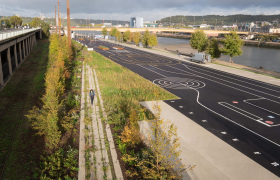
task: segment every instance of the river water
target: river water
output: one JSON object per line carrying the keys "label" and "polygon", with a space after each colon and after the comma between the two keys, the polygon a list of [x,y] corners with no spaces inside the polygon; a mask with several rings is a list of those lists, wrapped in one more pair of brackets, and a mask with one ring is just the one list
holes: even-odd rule
{"label": "river water", "polygon": [[[233,57],[232,60],[234,63],[248,66],[258,68],[261,66],[265,69],[277,72],[280,72],[280,49],[271,48],[267,48],[263,47],[259,48],[254,46],[244,46],[242,47],[243,53],[241,56],[237,57]],[[187,39],[165,38],[167,37],[157,37],[158,39],[158,45],[155,47],[158,49],[165,49],[174,51],[178,50],[179,52],[186,53],[197,53],[197,50],[192,49],[189,43],[189,40]],[[88,35],[101,35],[101,32],[84,31],[82,32],[78,32],[76,33],[80,33]],[[219,59],[219,60],[226,61],[228,62],[230,58],[229,56],[224,56],[222,55]]]}
{"label": "river water", "polygon": [[[260,48],[252,46],[244,46],[242,47],[243,53],[241,56],[237,57],[233,57],[232,60],[234,63],[248,66],[258,68],[261,66],[265,69],[270,70],[277,72],[280,72],[280,49],[260,47],[262,48]],[[178,50],[179,52],[190,53],[197,53],[197,50],[192,49],[189,43],[189,39],[178,39],[174,38],[158,37],[158,45],[155,47],[158,49],[165,49],[174,51]],[[222,56],[222,57],[218,59],[224,61],[229,61],[230,57],[228,56]]]}

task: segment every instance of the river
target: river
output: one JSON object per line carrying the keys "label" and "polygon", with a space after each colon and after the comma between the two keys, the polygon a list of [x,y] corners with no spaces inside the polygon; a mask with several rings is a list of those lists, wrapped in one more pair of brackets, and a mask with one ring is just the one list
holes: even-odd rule
{"label": "river", "polygon": [[[280,72],[280,49],[262,47],[260,48],[253,46],[243,46],[242,49],[243,50],[243,54],[242,55],[237,57],[233,57],[232,60],[234,63],[248,66],[258,68],[261,66],[265,69],[277,72]],[[197,50],[192,49],[189,43],[189,40],[187,39],[165,38],[167,37],[157,37],[158,39],[158,45],[155,47],[158,49],[165,49],[174,51],[178,50],[179,52],[186,53],[197,53]],[[85,31],[83,32],[76,32],[88,35],[99,35],[102,33],[100,32]],[[222,55],[219,59],[219,60],[226,61],[228,62],[230,58],[229,56],[224,56]]]}
{"label": "river", "polygon": [[[237,57],[233,57],[232,60],[234,63],[248,66],[258,68],[261,66],[265,69],[270,70],[277,72],[280,72],[280,50],[278,49],[261,47],[261,48],[256,47],[252,46],[244,46],[242,47],[243,53],[242,55]],[[158,45],[155,47],[158,49],[165,49],[174,51],[178,50],[179,52],[190,53],[197,53],[197,50],[192,49],[189,43],[189,39],[178,39],[174,38],[158,37]],[[222,57],[218,59],[224,61],[229,61],[230,56],[222,56]]]}

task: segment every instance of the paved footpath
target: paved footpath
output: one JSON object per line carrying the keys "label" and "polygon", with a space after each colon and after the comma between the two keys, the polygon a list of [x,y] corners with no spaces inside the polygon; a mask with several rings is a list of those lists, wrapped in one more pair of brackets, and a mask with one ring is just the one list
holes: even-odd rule
{"label": "paved footpath", "polygon": [[[109,126],[107,124],[104,132],[103,127],[102,121],[100,115],[100,111],[103,112],[103,116],[106,121],[107,117],[103,106],[103,102],[100,91],[96,74],[94,69],[90,68],[90,66],[86,65],[84,67],[82,83],[82,89],[81,112],[80,135],[79,160],[79,180],[86,180],[86,170],[85,147],[91,147],[95,149],[90,152],[89,163],[90,161],[90,178],[87,178],[92,180],[96,179],[99,180],[103,179],[112,180],[113,178],[112,172],[114,171],[116,176],[118,180],[122,180],[123,178],[119,162],[117,156],[111,132]],[[93,89],[95,93],[94,103],[91,106],[90,98],[88,97],[89,93],[89,89]],[[86,125],[84,121],[85,115],[86,117],[85,110],[86,105],[88,109],[88,116],[92,120],[90,124]],[[106,136],[108,140],[108,149],[111,154],[112,162],[113,160],[111,167],[107,149],[106,148]],[[99,107],[98,102],[99,97],[101,107]],[[88,132],[88,135],[84,132]],[[111,169],[113,166],[113,171]]]}
{"label": "paved footpath", "polygon": [[[188,170],[183,177],[184,180],[279,180],[279,177],[278,177],[228,144],[211,133],[199,125],[164,102],[159,100],[158,104],[161,108],[161,119],[169,120],[177,126],[178,137],[180,137],[180,150],[183,152],[180,156],[182,163],[188,167],[190,165],[197,165],[192,171]],[[149,126],[148,121],[139,121],[140,129],[142,134],[147,137],[146,129],[147,130]],[[154,101],[148,101],[139,103],[152,112],[154,111],[153,107],[156,102]]]}

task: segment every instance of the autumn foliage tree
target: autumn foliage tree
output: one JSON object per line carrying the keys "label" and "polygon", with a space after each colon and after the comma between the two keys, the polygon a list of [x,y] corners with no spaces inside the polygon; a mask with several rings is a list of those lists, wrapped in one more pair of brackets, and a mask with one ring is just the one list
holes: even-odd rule
{"label": "autumn foliage tree", "polygon": [[63,38],[59,39],[57,34],[53,34],[50,39],[50,47],[48,68],[46,73],[45,80],[46,91],[42,99],[43,104],[42,108],[35,107],[29,112],[27,116],[32,127],[36,130],[38,135],[44,136],[47,143],[47,146],[51,149],[55,149],[60,141],[61,135],[63,131],[68,131],[72,128],[70,123],[71,119],[71,113],[66,113],[65,108],[65,79],[69,78],[69,73],[68,69],[72,55],[71,47],[67,46],[67,38]]}
{"label": "autumn foliage tree", "polygon": [[141,39],[141,34],[139,32],[135,32],[134,34],[133,32],[133,42],[137,45],[139,45],[139,43]]}

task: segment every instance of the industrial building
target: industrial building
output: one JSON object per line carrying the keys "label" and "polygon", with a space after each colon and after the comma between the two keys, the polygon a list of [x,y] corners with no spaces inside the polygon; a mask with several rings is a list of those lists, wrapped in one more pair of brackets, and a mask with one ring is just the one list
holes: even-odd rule
{"label": "industrial building", "polygon": [[132,17],[130,23],[130,27],[133,28],[143,28],[144,27],[143,22],[143,18],[141,17]]}

